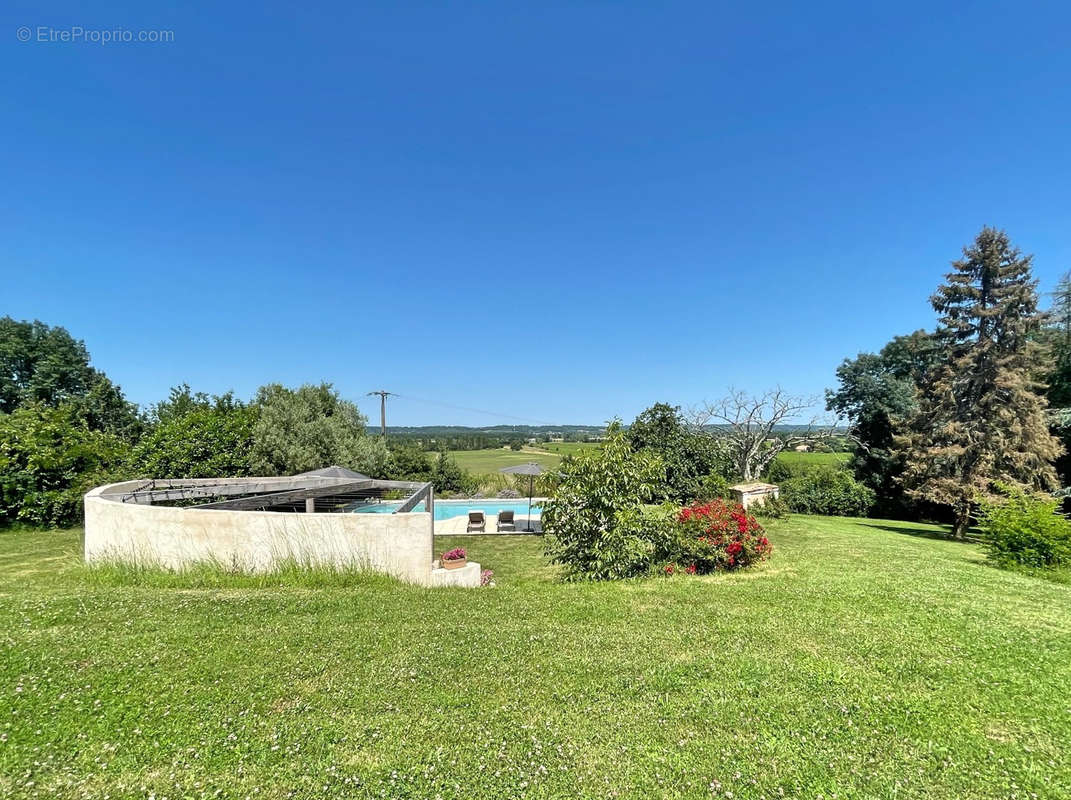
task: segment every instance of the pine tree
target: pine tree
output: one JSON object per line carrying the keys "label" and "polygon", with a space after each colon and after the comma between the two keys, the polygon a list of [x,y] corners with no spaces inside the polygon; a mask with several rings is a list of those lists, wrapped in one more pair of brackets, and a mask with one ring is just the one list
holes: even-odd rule
{"label": "pine tree", "polygon": [[930,301],[940,316],[935,338],[939,358],[920,388],[919,410],[900,443],[906,447],[905,488],[914,496],[952,507],[955,513],[954,536],[962,539],[968,527],[973,503],[989,494],[995,481],[1035,490],[1056,487],[1056,475],[1051,463],[1063,449],[1048,430],[1044,386],[1037,381],[1047,367],[1047,353],[1037,339],[1046,315],[1038,310],[1037,282],[1031,275],[1032,256],[1023,256],[1003,232],[986,226],[964,253]]}

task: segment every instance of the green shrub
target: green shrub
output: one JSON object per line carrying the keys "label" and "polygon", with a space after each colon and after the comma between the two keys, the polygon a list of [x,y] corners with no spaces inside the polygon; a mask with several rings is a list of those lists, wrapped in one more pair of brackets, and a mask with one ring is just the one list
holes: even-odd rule
{"label": "green shrub", "polygon": [[826,467],[809,471],[803,474],[787,479],[780,484],[781,494],[790,510],[798,513],[840,516],[865,516],[876,501],[873,490],[857,481],[852,474],[845,470]]}
{"label": "green shrub", "polygon": [[562,459],[558,487],[542,509],[542,524],[547,534],[546,549],[552,561],[564,567],[563,577],[568,580],[601,580],[627,577],[645,572],[649,568],[660,540],[669,530],[663,525],[666,515],[647,511],[641,506],[664,481],[664,468],[658,457],[646,451],[634,452],[621,430],[619,422],[610,425],[604,447]]}
{"label": "green shrub", "polygon": [[253,430],[258,416],[255,408],[236,403],[232,405],[201,405],[167,414],[135,446],[129,463],[133,475],[155,478],[197,478],[231,476],[246,476],[250,474],[249,460]]}
{"label": "green shrub", "polygon": [[728,499],[730,495],[730,483],[728,479],[722,475],[717,473],[712,473],[702,478],[695,499],[701,500]]}
{"label": "green shrub", "polygon": [[773,519],[783,519],[789,516],[791,509],[785,499],[781,497],[775,497],[769,495],[761,502],[750,506],[749,510],[756,516],[760,518]]}
{"label": "green shrub", "polygon": [[75,408],[67,403],[54,409],[37,403],[18,408],[10,414],[0,414],[0,525],[18,522],[36,526],[66,527],[76,524],[83,518],[83,494],[94,486],[121,479],[115,472],[121,469],[128,452],[128,445],[116,435],[89,429]]}
{"label": "green shrub", "polygon": [[1053,498],[1043,498],[1008,487],[1000,487],[1005,496],[1002,500],[984,502],[981,507],[980,524],[985,550],[990,561],[1002,567],[1022,566],[1047,569],[1071,564],[1071,522],[1057,511],[1059,501]]}

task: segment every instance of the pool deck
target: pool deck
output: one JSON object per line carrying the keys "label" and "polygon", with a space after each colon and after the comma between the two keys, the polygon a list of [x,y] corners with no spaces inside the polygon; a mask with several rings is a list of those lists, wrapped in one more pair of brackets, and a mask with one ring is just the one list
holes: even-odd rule
{"label": "pool deck", "polygon": [[[434,535],[439,536],[492,535],[532,535],[523,530],[527,525],[527,516],[515,516],[515,523],[516,531],[497,532],[497,514],[485,514],[486,522],[485,531],[481,533],[477,532],[468,533],[466,529],[468,521],[467,515],[434,521]],[[540,515],[533,515],[532,519],[537,533],[541,531]]]}

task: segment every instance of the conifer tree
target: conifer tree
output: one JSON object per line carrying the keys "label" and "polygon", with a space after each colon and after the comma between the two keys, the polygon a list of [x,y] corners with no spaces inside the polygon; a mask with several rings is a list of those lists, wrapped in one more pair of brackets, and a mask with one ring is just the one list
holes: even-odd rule
{"label": "conifer tree", "polygon": [[951,506],[955,512],[954,537],[964,537],[975,501],[989,494],[996,481],[1032,490],[1055,488],[1057,478],[1051,462],[1062,452],[1061,444],[1049,432],[1043,386],[1038,379],[1046,370],[1046,350],[1037,339],[1045,317],[1038,309],[1037,281],[1031,275],[1032,256],[1024,256],[1003,232],[986,226],[964,252],[930,301],[940,316],[936,333],[937,361],[920,388],[918,412],[900,443],[906,447],[905,486],[911,495]]}
{"label": "conifer tree", "polygon": [[1071,272],[1064,274],[1052,295],[1053,300],[1046,340],[1050,345],[1052,356],[1051,369],[1048,379],[1048,401],[1053,408],[1071,408]]}

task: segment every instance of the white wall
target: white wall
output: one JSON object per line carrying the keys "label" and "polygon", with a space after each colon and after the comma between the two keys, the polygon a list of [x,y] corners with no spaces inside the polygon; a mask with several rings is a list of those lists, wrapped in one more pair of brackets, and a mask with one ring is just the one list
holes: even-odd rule
{"label": "white wall", "polygon": [[[113,559],[179,568],[201,562],[211,561],[249,571],[264,571],[287,559],[310,565],[360,566],[383,572],[412,583],[430,585],[433,557],[433,523],[430,513],[378,514],[317,513],[215,510],[203,510],[118,502],[101,496],[103,492],[125,489],[127,485],[115,484],[92,490],[85,498],[85,557],[88,562]],[[129,482],[131,490],[144,482]]]}

